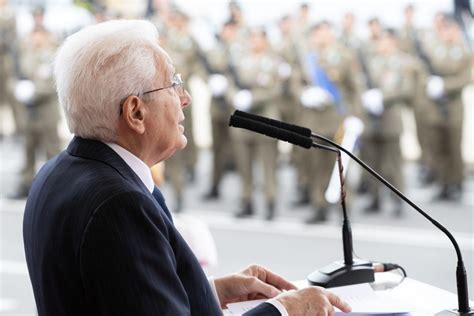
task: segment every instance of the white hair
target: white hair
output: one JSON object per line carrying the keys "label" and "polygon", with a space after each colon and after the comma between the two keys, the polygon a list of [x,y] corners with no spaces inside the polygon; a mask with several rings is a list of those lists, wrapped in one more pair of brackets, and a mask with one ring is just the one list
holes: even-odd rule
{"label": "white hair", "polygon": [[84,138],[95,139],[107,142],[112,142],[116,140],[121,101],[129,95],[142,93],[144,89],[149,88],[156,79],[159,57],[162,51],[158,44],[158,31],[152,23],[142,20],[114,20],[87,27],[68,37],[59,50],[55,60],[54,69],[59,102],[64,110],[69,129],[74,134]]}

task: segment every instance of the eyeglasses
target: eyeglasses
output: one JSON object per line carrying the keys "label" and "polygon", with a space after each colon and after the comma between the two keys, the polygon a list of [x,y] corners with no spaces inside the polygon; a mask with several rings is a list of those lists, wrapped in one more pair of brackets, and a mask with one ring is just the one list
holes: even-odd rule
{"label": "eyeglasses", "polygon": [[[141,93],[136,95],[137,97],[141,96],[162,90],[171,88],[175,88],[174,89],[179,97],[184,97],[185,95],[184,82],[181,77],[181,74],[174,74],[171,81],[171,85],[169,86],[164,87],[155,89]],[[125,101],[128,97],[125,97],[120,103],[120,115],[122,114],[123,110],[123,105]]]}
{"label": "eyeglasses", "polygon": [[184,82],[182,79],[180,74],[174,74],[172,78],[172,84],[169,86],[151,90],[146,92],[143,92],[142,95],[144,95],[158,91],[171,88],[174,88],[177,94],[181,97],[185,95]]}

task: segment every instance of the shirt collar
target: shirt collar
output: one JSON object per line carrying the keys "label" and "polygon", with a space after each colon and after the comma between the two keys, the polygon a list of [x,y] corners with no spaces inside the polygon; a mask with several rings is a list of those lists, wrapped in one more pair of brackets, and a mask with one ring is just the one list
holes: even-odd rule
{"label": "shirt collar", "polygon": [[104,143],[117,153],[136,174],[140,179],[149,191],[151,194],[154,189],[154,183],[151,172],[150,168],[140,159],[129,151],[117,144],[113,143]]}

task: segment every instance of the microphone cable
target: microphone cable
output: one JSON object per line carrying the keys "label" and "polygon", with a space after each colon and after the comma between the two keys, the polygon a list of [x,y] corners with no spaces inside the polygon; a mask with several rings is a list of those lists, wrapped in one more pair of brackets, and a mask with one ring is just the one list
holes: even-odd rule
{"label": "microphone cable", "polygon": [[[407,273],[405,269],[401,265],[394,263],[390,263],[378,261],[375,261],[364,259],[370,262],[374,265],[381,265],[382,267],[382,271],[376,271],[376,273],[382,273],[397,270],[399,273],[401,277],[400,281],[395,285],[392,287],[396,287],[398,286],[404,281],[407,276]],[[353,254],[355,258],[360,259],[360,258],[355,251],[356,250],[353,250]]]}

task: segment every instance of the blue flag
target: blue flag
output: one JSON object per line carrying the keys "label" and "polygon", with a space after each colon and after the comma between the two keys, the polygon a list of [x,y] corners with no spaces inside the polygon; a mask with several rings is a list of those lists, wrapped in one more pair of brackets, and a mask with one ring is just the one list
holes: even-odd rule
{"label": "blue flag", "polygon": [[334,101],[338,113],[342,115],[346,113],[346,109],[342,101],[342,97],[340,92],[336,85],[331,81],[326,73],[319,64],[318,60],[318,56],[314,53],[308,53],[306,57],[306,61],[310,74],[310,78],[314,86],[317,86],[323,89],[329,93]]}

